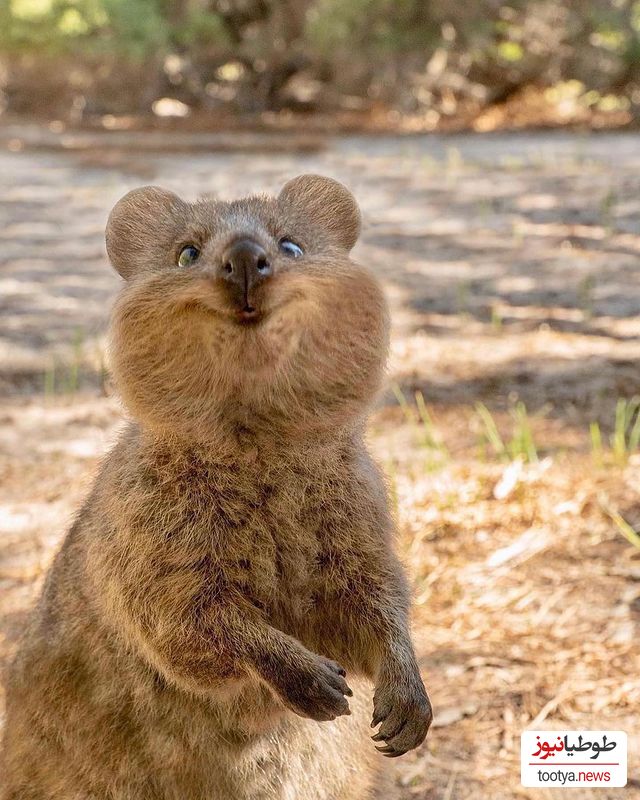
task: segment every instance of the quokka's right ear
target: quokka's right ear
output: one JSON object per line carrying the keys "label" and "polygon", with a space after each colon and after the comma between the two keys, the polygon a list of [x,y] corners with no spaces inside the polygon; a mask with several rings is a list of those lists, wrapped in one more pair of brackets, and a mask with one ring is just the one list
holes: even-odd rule
{"label": "quokka's right ear", "polygon": [[123,278],[129,279],[140,271],[164,264],[179,232],[187,222],[189,214],[189,205],[172,192],[152,185],[132,190],[119,200],[109,215],[106,230],[106,247],[109,258],[113,266]]}
{"label": "quokka's right ear", "polygon": [[361,226],[360,212],[355,199],[349,190],[339,182],[331,178],[314,174],[303,174],[286,182],[278,197],[279,202],[286,207],[297,209],[304,213],[308,220],[312,220],[323,226],[339,244],[347,250],[351,250],[357,241]]}

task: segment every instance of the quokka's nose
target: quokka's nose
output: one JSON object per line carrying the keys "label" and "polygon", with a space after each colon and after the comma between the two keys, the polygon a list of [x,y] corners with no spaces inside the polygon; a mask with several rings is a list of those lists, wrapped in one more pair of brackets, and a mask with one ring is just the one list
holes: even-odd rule
{"label": "quokka's nose", "polygon": [[249,292],[254,285],[271,275],[272,269],[267,257],[267,253],[259,243],[249,238],[245,238],[236,241],[227,249],[223,256],[220,274],[223,279],[241,291],[246,301]]}

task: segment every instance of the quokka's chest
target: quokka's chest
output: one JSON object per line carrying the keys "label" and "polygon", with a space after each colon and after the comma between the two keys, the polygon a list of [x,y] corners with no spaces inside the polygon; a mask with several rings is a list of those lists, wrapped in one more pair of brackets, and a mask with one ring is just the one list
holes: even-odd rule
{"label": "quokka's chest", "polygon": [[258,607],[273,621],[302,619],[312,613],[325,578],[326,553],[334,547],[334,531],[326,522],[330,518],[331,498],[320,498],[311,486],[290,480],[288,484],[267,483],[256,484],[243,494],[233,493],[216,494],[212,499],[214,507],[214,548],[226,581]]}

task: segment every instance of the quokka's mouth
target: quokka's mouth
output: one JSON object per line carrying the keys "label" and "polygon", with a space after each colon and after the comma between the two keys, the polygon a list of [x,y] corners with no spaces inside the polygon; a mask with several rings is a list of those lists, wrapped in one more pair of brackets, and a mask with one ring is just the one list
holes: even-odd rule
{"label": "quokka's mouth", "polygon": [[238,321],[242,324],[256,324],[262,317],[261,312],[256,308],[248,304],[241,309],[236,314]]}

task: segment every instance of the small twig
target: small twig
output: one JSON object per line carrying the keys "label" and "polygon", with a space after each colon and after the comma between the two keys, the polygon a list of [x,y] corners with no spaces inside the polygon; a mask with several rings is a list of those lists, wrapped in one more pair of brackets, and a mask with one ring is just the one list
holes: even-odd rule
{"label": "small twig", "polygon": [[560,704],[562,702],[569,697],[572,693],[568,688],[563,687],[554,697],[545,704],[537,715],[530,722],[526,727],[530,729],[536,729],[540,723],[542,723]]}

